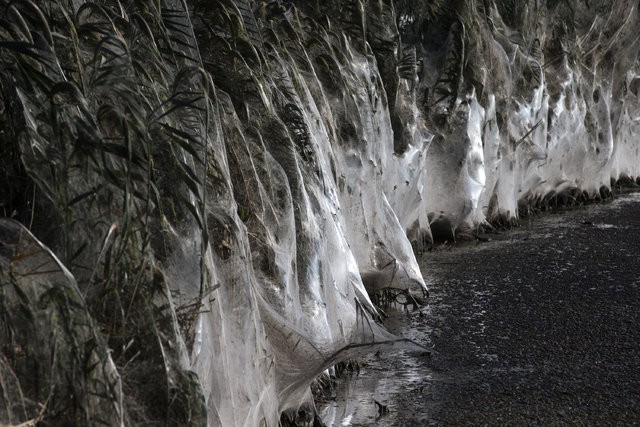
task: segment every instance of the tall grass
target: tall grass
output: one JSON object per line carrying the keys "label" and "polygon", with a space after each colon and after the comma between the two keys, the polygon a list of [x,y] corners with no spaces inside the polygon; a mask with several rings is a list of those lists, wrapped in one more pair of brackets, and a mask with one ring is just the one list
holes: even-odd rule
{"label": "tall grass", "polygon": [[[0,2],[0,87],[1,91],[0,146],[3,188],[0,194],[1,215],[17,219],[50,248],[75,277],[77,287],[49,280],[27,281],[25,274],[13,274],[16,253],[7,254],[0,276],[0,313],[3,317],[2,380],[12,381],[11,398],[22,392],[22,412],[0,407],[0,422],[24,422],[35,419],[53,424],[69,420],[89,422],[86,413],[110,423],[106,409],[96,409],[91,396],[74,381],[68,388],[55,386],[58,377],[83,377],[87,381],[99,381],[92,369],[82,371],[75,359],[87,366],[87,352],[101,352],[103,362],[108,352],[122,378],[104,384],[123,385],[108,397],[118,400],[124,393],[125,421],[134,424],[204,424],[204,404],[198,380],[179,363],[185,351],[171,294],[161,266],[168,253],[167,240],[173,231],[188,224],[199,229],[203,249],[209,240],[204,212],[207,197],[204,184],[207,175],[215,175],[216,161],[208,158],[207,146],[216,99],[209,75],[201,68],[198,50],[183,2],[84,2],[61,0]],[[62,337],[65,346],[33,344],[32,362],[23,361],[25,338],[37,333]],[[92,343],[79,341],[78,320],[90,332]],[[72,300],[83,315],[74,319],[68,305]],[[202,263],[201,295],[205,292],[207,277]],[[25,285],[38,296],[39,302],[25,293]]]}

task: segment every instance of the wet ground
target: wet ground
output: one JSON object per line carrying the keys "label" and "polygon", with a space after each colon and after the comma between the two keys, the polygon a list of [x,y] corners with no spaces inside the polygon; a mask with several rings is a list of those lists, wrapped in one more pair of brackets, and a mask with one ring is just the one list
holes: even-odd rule
{"label": "wet ground", "polygon": [[360,374],[340,380],[334,391],[335,399],[318,408],[328,426],[355,425],[401,426],[428,425],[640,425],[640,194],[629,194],[609,203],[539,216],[508,232],[489,236],[491,241],[441,246],[421,257],[421,268],[430,287],[429,304],[418,313],[393,312],[386,326],[393,331],[433,348],[431,357],[407,353],[367,357],[362,360]]}

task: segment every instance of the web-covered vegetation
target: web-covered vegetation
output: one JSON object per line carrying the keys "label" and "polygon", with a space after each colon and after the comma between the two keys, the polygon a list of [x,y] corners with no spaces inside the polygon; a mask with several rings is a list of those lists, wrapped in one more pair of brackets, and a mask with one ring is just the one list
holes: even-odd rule
{"label": "web-covered vegetation", "polygon": [[[273,423],[281,412],[307,399],[310,381],[331,365],[368,347],[405,343],[386,333],[370,319],[374,311],[346,238],[335,181],[336,167],[328,153],[331,129],[321,138],[315,134],[321,117],[313,99],[322,89],[305,84],[303,73],[313,70],[302,44],[304,32],[270,36],[266,28],[259,29],[249,4],[190,2],[188,11],[184,2],[34,2],[28,0],[2,4],[2,173],[6,179],[2,191],[2,320],[2,422],[102,424],[244,424]],[[384,250],[384,256],[409,260],[409,265],[394,261],[394,276],[387,282],[403,289],[412,282],[424,286],[408,244]],[[383,237],[373,236],[364,244],[384,246],[384,221],[373,221]],[[341,50],[346,41],[337,35],[325,38]],[[283,43],[280,53],[266,43],[279,43]],[[313,124],[307,108],[316,108]],[[373,257],[371,269],[380,263]]]}
{"label": "web-covered vegetation", "polygon": [[0,423],[107,425],[276,425],[285,411],[295,420],[298,406],[311,403],[309,383],[333,364],[374,348],[418,348],[415,344],[388,334],[372,319],[381,314],[374,303],[418,304],[421,296],[408,293],[426,289],[413,252],[439,238],[450,239],[476,225],[512,223],[521,215],[555,203],[573,203],[607,194],[611,179],[635,179],[638,167],[638,7],[631,1],[604,2],[424,1],[383,1],[119,0],[0,0],[0,283]]}

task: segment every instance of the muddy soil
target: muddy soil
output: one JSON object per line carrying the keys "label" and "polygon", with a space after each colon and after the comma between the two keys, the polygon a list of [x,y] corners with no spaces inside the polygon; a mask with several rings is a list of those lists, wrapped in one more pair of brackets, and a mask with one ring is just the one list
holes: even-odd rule
{"label": "muddy soil", "polygon": [[370,356],[362,360],[360,374],[339,380],[331,399],[318,407],[327,426],[352,425],[405,426],[434,425],[639,425],[640,418],[640,194],[620,196],[615,201],[578,210],[562,211],[537,217],[508,232],[488,236],[492,241],[442,245],[422,255],[421,266],[430,290],[429,304],[418,312],[392,311],[386,325],[394,332],[411,338],[434,349],[430,357],[408,353]]}

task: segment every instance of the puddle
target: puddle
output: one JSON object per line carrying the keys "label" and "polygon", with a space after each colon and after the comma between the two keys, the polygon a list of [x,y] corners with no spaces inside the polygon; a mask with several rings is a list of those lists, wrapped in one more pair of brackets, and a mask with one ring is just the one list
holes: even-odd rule
{"label": "puddle", "polygon": [[[425,395],[426,391],[424,385],[424,381],[450,383],[455,380],[448,376],[439,374],[430,369],[425,360],[429,356],[418,356],[405,352],[399,352],[394,354],[373,355],[363,358],[360,362],[360,373],[338,379],[332,392],[334,399],[319,405],[319,414],[327,426],[351,426],[366,425],[389,426],[396,425],[404,416],[399,417],[398,408],[395,400],[399,394],[410,393],[416,396]],[[400,313],[392,313],[395,318],[403,315]]]}

